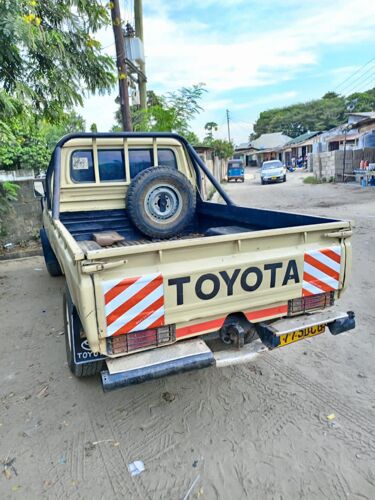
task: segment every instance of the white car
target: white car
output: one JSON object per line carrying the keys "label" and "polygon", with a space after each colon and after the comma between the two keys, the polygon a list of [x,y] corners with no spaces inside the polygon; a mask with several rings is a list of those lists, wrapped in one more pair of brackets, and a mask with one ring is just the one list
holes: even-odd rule
{"label": "white car", "polygon": [[261,177],[261,185],[268,183],[275,182],[286,182],[286,168],[281,161],[277,160],[271,160],[263,162],[260,173]]}

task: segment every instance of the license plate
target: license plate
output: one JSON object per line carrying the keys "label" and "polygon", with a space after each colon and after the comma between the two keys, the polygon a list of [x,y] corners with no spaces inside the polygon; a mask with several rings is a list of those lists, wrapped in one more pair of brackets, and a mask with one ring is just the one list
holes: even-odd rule
{"label": "license plate", "polygon": [[302,340],[306,338],[315,336],[324,333],[326,325],[322,324],[321,325],[317,325],[298,330],[288,333],[280,335],[279,340],[280,340],[279,347],[280,347]]}
{"label": "license plate", "polygon": [[272,180],[276,180],[278,178],[276,177],[272,177]]}

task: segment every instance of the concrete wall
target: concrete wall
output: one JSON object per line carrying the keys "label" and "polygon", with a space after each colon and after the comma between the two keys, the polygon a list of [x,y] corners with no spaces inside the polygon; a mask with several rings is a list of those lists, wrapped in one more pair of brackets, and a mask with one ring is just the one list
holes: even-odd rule
{"label": "concrete wall", "polygon": [[42,219],[40,201],[34,197],[33,186],[33,180],[19,180],[13,182],[21,187],[18,192],[18,197],[17,201],[11,204],[11,210],[4,218],[4,223],[6,234],[0,237],[0,246],[9,243],[17,244],[35,239],[38,234],[42,223]]}
{"label": "concrete wall", "polygon": [[375,148],[364,148],[366,149],[347,150],[345,154],[345,170],[344,167],[344,151],[339,150],[315,154],[312,154],[310,160],[312,167],[312,171],[317,178],[320,179],[324,178],[328,181],[332,178],[339,182],[343,180],[343,171],[346,174],[351,174],[354,170],[359,168],[361,160],[366,160],[370,163],[375,163]]}
{"label": "concrete wall", "polygon": [[0,170],[0,182],[7,181],[27,180],[32,179],[35,177],[34,170],[26,169],[21,169],[17,170],[11,171]]}

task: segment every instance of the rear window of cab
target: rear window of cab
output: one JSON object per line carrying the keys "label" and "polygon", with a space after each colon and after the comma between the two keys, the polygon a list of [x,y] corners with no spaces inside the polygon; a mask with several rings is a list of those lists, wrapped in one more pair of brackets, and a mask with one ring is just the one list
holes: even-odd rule
{"label": "rear window of cab", "polygon": [[[126,173],[124,155],[124,149],[98,149],[98,169],[100,182],[122,182],[126,181]],[[70,160],[70,174],[71,180],[75,183],[95,183],[94,155],[92,150],[77,150],[72,153]],[[154,154],[152,148],[129,148],[129,161],[130,179],[134,178],[141,171],[154,165]],[[177,169],[177,163],[175,154],[172,149],[162,148],[158,149],[158,165]]]}

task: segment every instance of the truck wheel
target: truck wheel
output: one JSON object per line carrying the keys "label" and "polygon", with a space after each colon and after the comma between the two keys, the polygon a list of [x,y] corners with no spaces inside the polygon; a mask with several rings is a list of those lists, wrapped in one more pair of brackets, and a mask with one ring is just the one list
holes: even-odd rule
{"label": "truck wheel", "polygon": [[45,264],[49,274],[53,277],[57,277],[63,275],[60,265],[52,248],[48,239],[46,232],[43,227],[40,231],[40,236]]}
{"label": "truck wheel", "polygon": [[178,235],[185,229],[194,217],[196,205],[196,194],[192,185],[182,173],[169,167],[159,166],[146,169],[137,175],[133,180],[128,189],[126,203],[129,216],[134,225],[144,234],[153,238],[167,238]]}
{"label": "truck wheel", "polygon": [[76,362],[74,352],[74,345],[78,345],[82,341],[80,333],[82,328],[78,314],[76,309],[72,302],[68,288],[67,287],[63,297],[64,330],[68,366],[73,374],[77,377],[83,377],[92,376],[98,374],[104,369],[104,360],[79,363]]}

